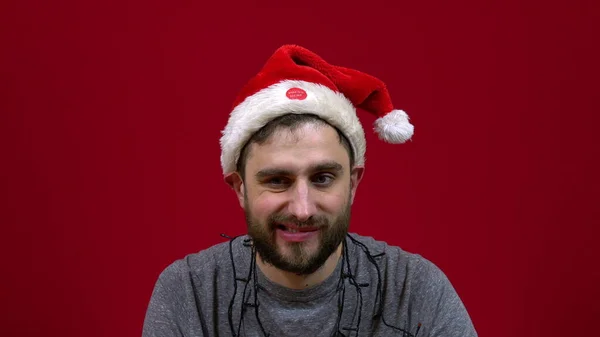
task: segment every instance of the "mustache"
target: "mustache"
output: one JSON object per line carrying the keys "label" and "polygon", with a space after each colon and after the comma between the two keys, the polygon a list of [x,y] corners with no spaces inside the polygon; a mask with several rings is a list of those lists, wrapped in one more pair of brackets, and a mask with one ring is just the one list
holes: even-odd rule
{"label": "mustache", "polygon": [[301,221],[292,215],[279,214],[275,214],[268,217],[268,223],[270,227],[275,227],[279,224],[284,223],[288,224],[292,224],[298,227],[323,227],[327,225],[329,221],[325,217],[321,216],[314,216],[304,221]]}

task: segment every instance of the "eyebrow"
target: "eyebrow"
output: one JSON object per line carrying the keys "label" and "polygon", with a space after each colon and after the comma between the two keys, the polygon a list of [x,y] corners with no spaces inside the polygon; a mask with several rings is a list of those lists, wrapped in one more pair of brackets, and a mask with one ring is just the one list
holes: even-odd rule
{"label": "eyebrow", "polygon": [[[343,168],[342,165],[334,161],[327,161],[313,165],[308,168],[308,171],[312,172],[325,171],[331,171],[335,172],[339,174],[343,172]],[[266,177],[274,176],[278,176],[293,175],[294,171],[278,168],[266,168],[257,172],[255,176],[258,180]]]}

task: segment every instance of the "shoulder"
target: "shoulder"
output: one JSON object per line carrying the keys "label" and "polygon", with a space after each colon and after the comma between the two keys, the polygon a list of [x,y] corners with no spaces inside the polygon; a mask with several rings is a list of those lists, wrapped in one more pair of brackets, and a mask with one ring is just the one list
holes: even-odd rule
{"label": "shoulder", "polygon": [[184,257],[173,262],[162,271],[157,281],[164,286],[173,285],[178,285],[183,282],[204,283],[216,278],[220,273],[227,272],[231,267],[230,257],[235,253],[234,244],[238,239],[233,239],[235,241],[219,243],[195,253],[189,254]]}
{"label": "shoulder", "polygon": [[[231,276],[226,274],[231,267],[230,258],[230,242],[224,242],[213,246],[196,253],[190,254],[171,263],[160,274],[154,288],[147,311],[144,326],[144,336],[172,336],[174,331],[179,331],[178,336],[186,335],[198,335],[198,331],[205,331],[204,322],[210,322],[210,314],[219,301],[219,295],[227,294],[228,288],[232,283],[223,280],[231,280]],[[231,247],[238,244],[241,246],[241,240],[235,240],[231,242]]]}
{"label": "shoulder", "polygon": [[352,238],[361,243],[366,247],[366,252],[377,258],[378,262],[387,281],[397,286],[400,285],[407,290],[410,290],[411,296],[424,301],[430,299],[440,296],[451,285],[445,273],[436,265],[431,261],[419,254],[406,251],[400,247],[388,244],[384,241],[378,240],[372,237],[361,236],[356,234],[351,234]]}
{"label": "shoulder", "polygon": [[424,335],[437,336],[477,336],[465,307],[445,273],[431,261],[418,254],[408,252],[399,247],[390,245],[372,238],[352,235],[358,240],[375,252],[382,254],[379,263],[381,265],[386,283],[386,290],[388,295],[399,298],[401,303],[405,301],[407,307],[423,326]]}
{"label": "shoulder", "polygon": [[369,255],[378,258],[382,267],[387,268],[387,274],[395,271],[403,275],[408,274],[412,277],[425,277],[429,275],[438,277],[441,271],[430,261],[418,254],[409,252],[404,250],[400,247],[391,245],[384,241],[368,236],[364,236],[353,233],[350,236],[350,240],[357,244],[361,248]]}

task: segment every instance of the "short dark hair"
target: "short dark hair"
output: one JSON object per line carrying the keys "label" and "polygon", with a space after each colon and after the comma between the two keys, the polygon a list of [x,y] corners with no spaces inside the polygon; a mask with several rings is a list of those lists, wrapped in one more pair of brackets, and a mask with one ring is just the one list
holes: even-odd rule
{"label": "short dark hair", "polygon": [[252,143],[263,144],[273,135],[276,130],[281,129],[286,129],[293,131],[306,124],[322,125],[331,127],[335,129],[338,135],[340,143],[347,151],[350,159],[350,167],[354,166],[354,154],[349,141],[345,135],[337,128],[315,114],[299,114],[291,113],[277,117],[270,121],[260,129],[254,133],[241,149],[239,158],[236,164],[236,170],[240,175],[243,180],[245,177],[245,166],[249,153],[249,148]]}

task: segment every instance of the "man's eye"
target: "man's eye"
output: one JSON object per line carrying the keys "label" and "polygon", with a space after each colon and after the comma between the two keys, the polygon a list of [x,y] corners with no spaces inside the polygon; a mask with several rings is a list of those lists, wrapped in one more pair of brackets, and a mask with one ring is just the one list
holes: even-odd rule
{"label": "man's eye", "polygon": [[288,183],[288,181],[286,178],[280,177],[272,177],[268,179],[264,182],[264,183],[271,186],[280,186],[284,185]]}
{"label": "man's eye", "polygon": [[314,177],[313,180],[314,183],[320,185],[329,185],[334,181],[334,177],[330,174],[319,174]]}

